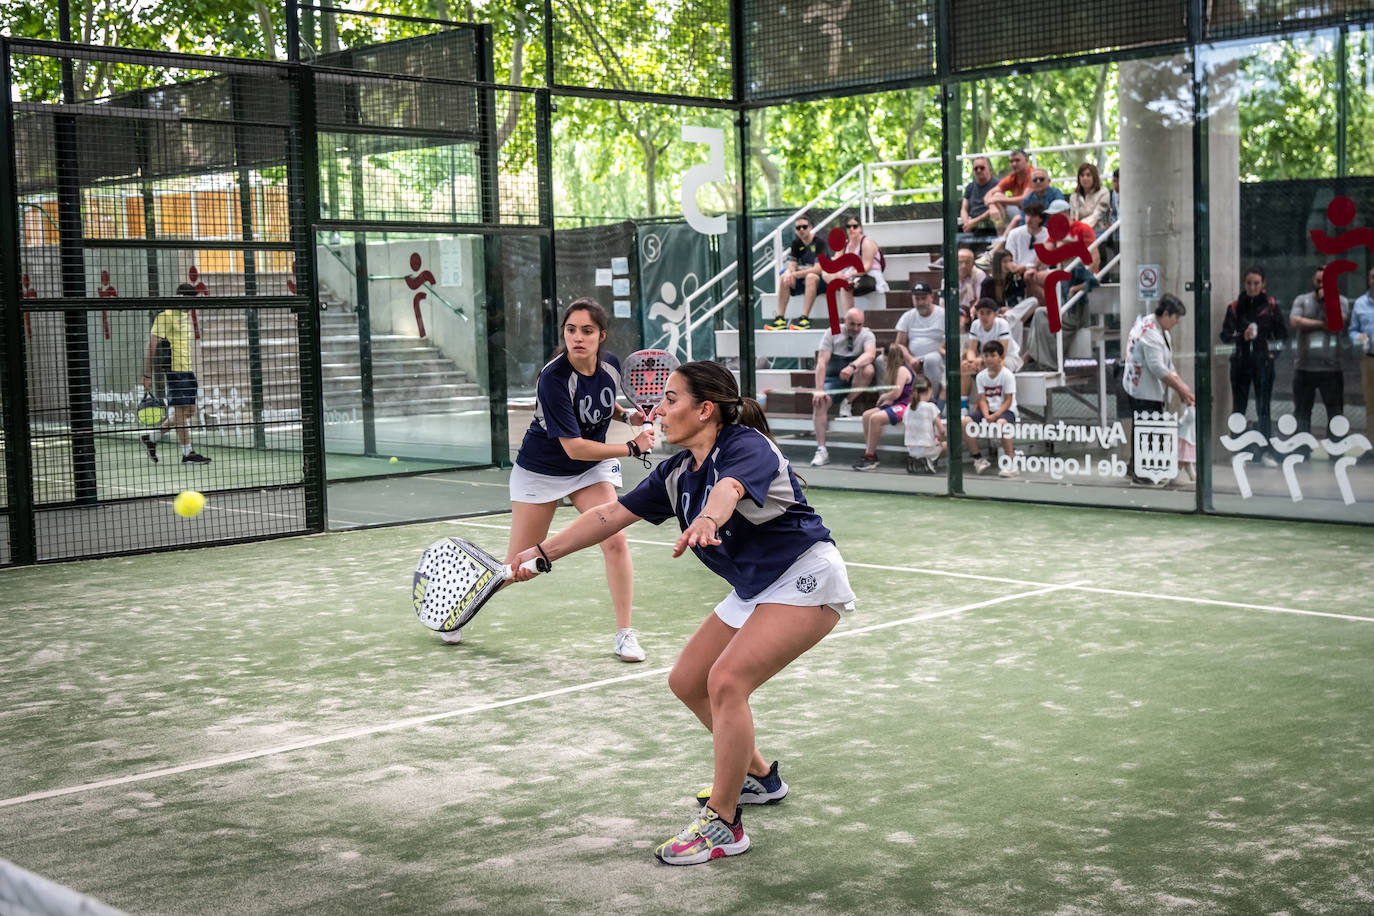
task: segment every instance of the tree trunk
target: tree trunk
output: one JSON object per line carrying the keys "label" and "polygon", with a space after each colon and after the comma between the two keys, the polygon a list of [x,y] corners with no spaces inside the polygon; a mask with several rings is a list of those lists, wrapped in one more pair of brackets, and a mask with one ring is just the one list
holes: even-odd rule
{"label": "tree trunk", "polygon": [[277,46],[274,27],[269,9],[264,0],[254,0],[254,5],[262,33],[266,55],[270,59],[277,59]]}
{"label": "tree trunk", "polygon": [[782,206],[781,182],[780,171],[776,163],[763,152],[763,140],[766,134],[767,109],[759,109],[751,114],[752,123],[751,155],[762,173],[766,186],[766,206],[771,209]]}
{"label": "tree trunk", "polygon": [[[526,10],[522,7],[515,21],[515,34],[510,67],[509,84],[517,86],[521,84],[523,65],[523,48],[525,40]],[[509,92],[505,116],[497,131],[496,148],[501,149],[513,134],[518,122],[524,94],[519,92]]]}

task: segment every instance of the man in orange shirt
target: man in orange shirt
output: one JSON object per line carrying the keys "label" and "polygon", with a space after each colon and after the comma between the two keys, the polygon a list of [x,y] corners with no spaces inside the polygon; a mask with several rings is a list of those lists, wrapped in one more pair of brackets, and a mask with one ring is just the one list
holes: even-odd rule
{"label": "man in orange shirt", "polygon": [[1020,206],[1031,190],[1031,169],[1028,154],[1022,149],[1014,149],[1009,156],[1011,172],[1000,180],[995,188],[988,192],[985,198],[985,203],[992,216],[999,235],[1004,235],[1007,229],[1014,225],[1020,214]]}

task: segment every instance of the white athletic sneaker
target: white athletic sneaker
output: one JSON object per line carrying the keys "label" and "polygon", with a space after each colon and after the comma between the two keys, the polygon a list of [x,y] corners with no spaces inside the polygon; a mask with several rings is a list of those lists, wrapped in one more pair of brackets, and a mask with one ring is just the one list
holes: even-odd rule
{"label": "white athletic sneaker", "polygon": [[460,628],[449,632],[439,632],[439,636],[444,643],[450,645],[457,645],[462,643],[462,633]]}
{"label": "white athletic sneaker", "polygon": [[980,457],[974,461],[974,469],[977,474],[984,474],[991,466],[991,461],[985,457]]}
{"label": "white athletic sneaker", "polygon": [[829,463],[829,457],[828,450],[825,446],[817,447],[816,453],[810,463],[814,467],[818,467],[823,466]]}
{"label": "white athletic sneaker", "polygon": [[614,653],[624,662],[641,662],[645,660],[646,654],[638,642],[636,630],[632,628],[624,628],[618,630],[614,638]]}
{"label": "white athletic sneaker", "polygon": [[838,416],[842,418],[848,418],[853,416],[852,407],[852,402],[847,398],[842,400],[838,411]]}
{"label": "white athletic sneaker", "polygon": [[998,476],[1001,478],[1018,478],[1019,474],[1014,469],[1006,468],[998,471]]}

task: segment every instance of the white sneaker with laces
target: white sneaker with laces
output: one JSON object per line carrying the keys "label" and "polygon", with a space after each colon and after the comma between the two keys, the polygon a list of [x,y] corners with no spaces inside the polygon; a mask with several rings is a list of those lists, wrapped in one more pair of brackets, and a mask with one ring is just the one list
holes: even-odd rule
{"label": "white sneaker with laces", "polygon": [[838,411],[838,416],[842,418],[848,418],[853,416],[852,409],[852,402],[847,398],[842,400]]}
{"label": "white sneaker with laces", "polygon": [[977,474],[984,474],[991,466],[991,461],[985,457],[980,457],[974,461],[974,469]]}
{"label": "white sneaker with laces", "polygon": [[614,653],[624,662],[641,662],[645,660],[646,654],[638,642],[636,630],[632,628],[622,628],[617,631],[614,638]]}
{"label": "white sneaker with laces", "polygon": [[440,632],[438,634],[443,642],[448,645],[457,645],[462,643],[462,633],[460,628],[449,632]]}
{"label": "white sneaker with laces", "polygon": [[829,458],[828,449],[824,446],[819,446],[810,463],[812,467],[818,467],[823,466],[829,463]]}
{"label": "white sneaker with laces", "polygon": [[1014,470],[1010,468],[999,470],[998,475],[1001,478],[1018,478],[1019,474]]}

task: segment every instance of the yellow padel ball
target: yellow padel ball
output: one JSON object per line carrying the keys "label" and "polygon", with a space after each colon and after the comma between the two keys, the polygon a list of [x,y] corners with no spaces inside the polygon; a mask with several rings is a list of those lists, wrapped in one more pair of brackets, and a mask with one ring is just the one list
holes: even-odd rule
{"label": "yellow padel ball", "polygon": [[184,491],[176,496],[173,506],[176,513],[181,516],[189,518],[199,515],[205,507],[206,499],[202,493],[195,491]]}
{"label": "yellow padel ball", "polygon": [[399,459],[398,458],[393,456],[389,459],[389,463],[394,464],[398,463]]}

